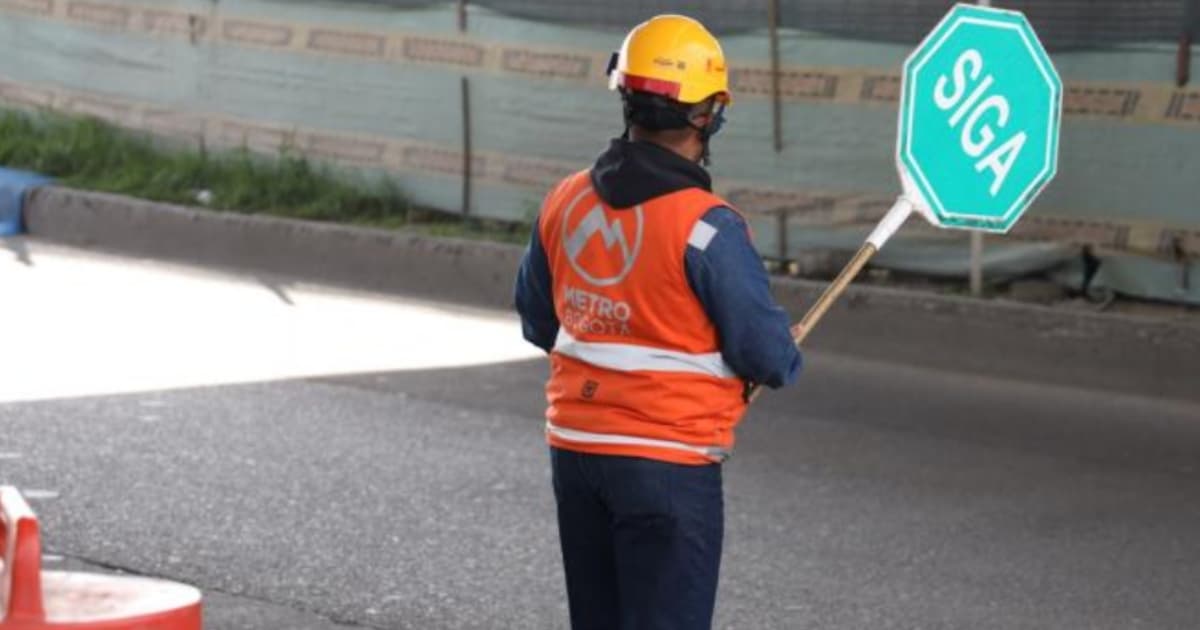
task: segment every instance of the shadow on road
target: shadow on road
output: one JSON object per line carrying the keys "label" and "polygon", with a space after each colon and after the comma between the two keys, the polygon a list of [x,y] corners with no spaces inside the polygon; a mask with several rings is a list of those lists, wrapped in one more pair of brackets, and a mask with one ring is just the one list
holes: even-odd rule
{"label": "shadow on road", "polygon": [[[1200,472],[1200,406],[1177,402],[936,371],[830,355],[813,354],[798,385],[781,391],[767,392],[749,411],[739,430],[738,452],[790,460],[812,432],[822,433],[833,427],[858,432],[936,440],[973,445],[1072,460],[1083,460],[1122,467],[1190,475]],[[540,419],[546,410],[543,388],[549,370],[544,359],[466,367],[321,377],[309,380],[374,391],[399,393],[425,400]]]}
{"label": "shadow on road", "polygon": [[17,261],[26,266],[34,266],[33,258],[26,243],[24,238],[19,236],[11,237],[0,237],[0,247],[11,252]]}
{"label": "shadow on road", "polygon": [[289,281],[285,281],[270,277],[256,275],[255,280],[261,285],[272,293],[283,303],[289,306],[296,306],[288,291],[291,288],[295,285],[295,282]]}

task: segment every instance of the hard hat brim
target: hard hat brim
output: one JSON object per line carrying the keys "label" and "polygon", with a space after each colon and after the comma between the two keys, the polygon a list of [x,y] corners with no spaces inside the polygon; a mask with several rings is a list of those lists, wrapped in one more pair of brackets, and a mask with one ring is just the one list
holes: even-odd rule
{"label": "hard hat brim", "polygon": [[[682,85],[677,82],[641,76],[615,71],[611,76],[610,89],[614,90],[621,88],[660,95],[676,101],[694,104],[688,101],[681,100]],[[696,101],[698,103],[711,96],[715,96],[718,101],[727,106],[732,104],[732,96],[727,92],[721,91],[706,96]]]}

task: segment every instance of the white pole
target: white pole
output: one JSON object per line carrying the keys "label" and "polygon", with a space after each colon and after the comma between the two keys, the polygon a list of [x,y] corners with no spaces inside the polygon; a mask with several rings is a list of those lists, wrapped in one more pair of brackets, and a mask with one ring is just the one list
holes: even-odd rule
{"label": "white pole", "polygon": [[[978,231],[971,231],[970,238],[969,281],[971,296],[980,297],[983,293],[983,256],[984,244],[983,233]],[[977,6],[990,7],[992,4],[991,0],[977,0]]]}

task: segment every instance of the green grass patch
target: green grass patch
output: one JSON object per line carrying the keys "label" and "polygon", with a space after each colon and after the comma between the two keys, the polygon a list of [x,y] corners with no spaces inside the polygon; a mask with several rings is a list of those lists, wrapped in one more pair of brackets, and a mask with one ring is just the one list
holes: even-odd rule
{"label": "green grass patch", "polygon": [[524,239],[528,228],[497,222],[470,220],[415,208],[395,184],[384,177],[369,178],[334,171],[287,152],[268,158],[242,149],[216,153],[176,147],[95,119],[70,117],[51,113],[32,114],[0,110],[0,166],[28,170],[56,178],[60,184],[76,188],[120,194],[155,201],[246,213],[258,213],[312,220],[333,221],[388,228],[413,229],[433,235],[516,241]]}

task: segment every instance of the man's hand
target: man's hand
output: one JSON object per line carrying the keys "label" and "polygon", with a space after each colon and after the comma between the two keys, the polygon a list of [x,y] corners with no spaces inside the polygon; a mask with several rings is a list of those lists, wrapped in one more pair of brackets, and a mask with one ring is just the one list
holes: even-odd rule
{"label": "man's hand", "polygon": [[[751,402],[754,395],[760,385],[752,381],[744,380],[743,399],[747,404]],[[788,328],[793,340],[798,348],[800,339],[807,333],[801,323],[797,323]]]}

